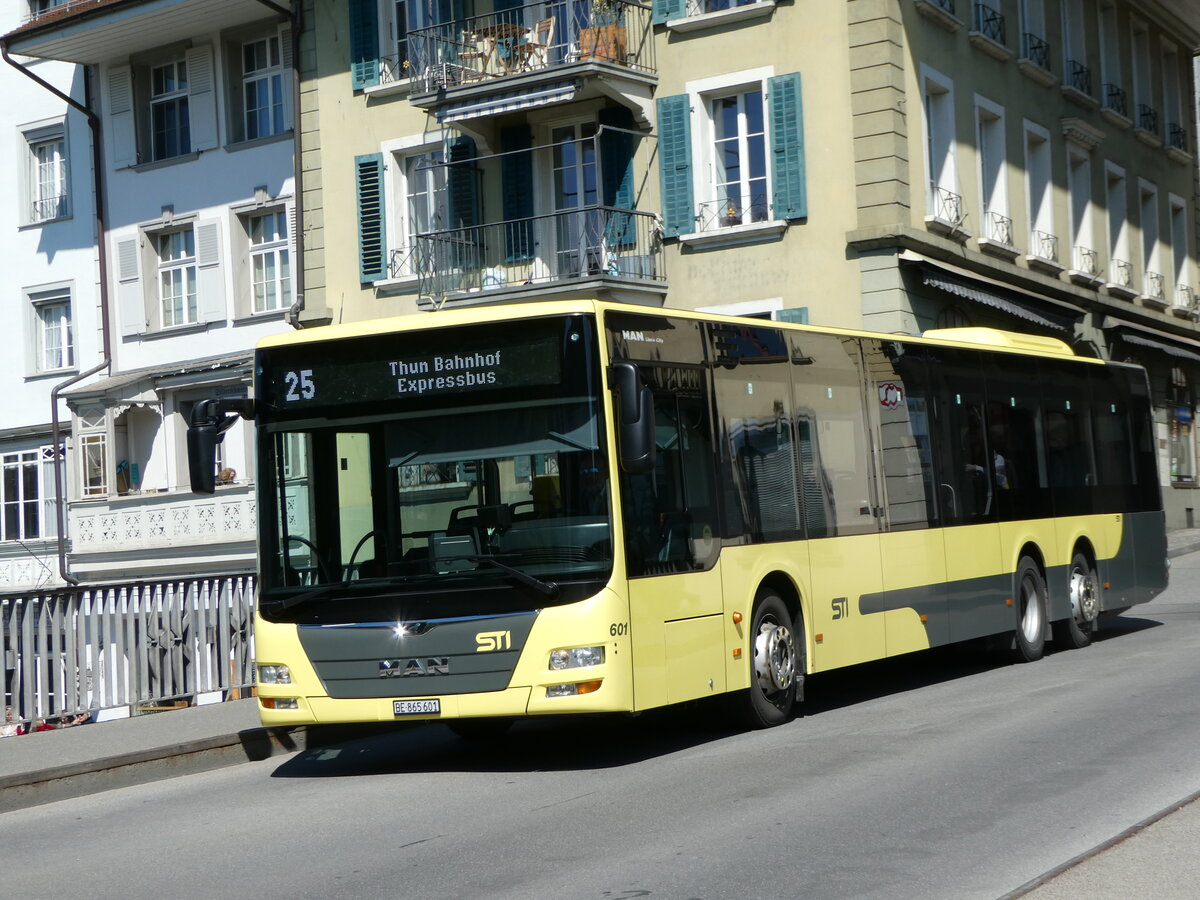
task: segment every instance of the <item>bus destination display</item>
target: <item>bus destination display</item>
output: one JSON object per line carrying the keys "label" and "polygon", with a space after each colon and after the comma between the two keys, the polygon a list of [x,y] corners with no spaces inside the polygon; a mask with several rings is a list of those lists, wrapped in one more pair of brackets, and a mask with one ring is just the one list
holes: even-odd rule
{"label": "bus destination display", "polygon": [[419,400],[433,395],[484,390],[520,388],[558,383],[561,374],[559,342],[550,338],[522,344],[519,350],[511,346],[486,346],[442,352],[398,353],[394,342],[387,355],[359,354],[354,360],[319,349],[289,348],[286,359],[275,353],[269,365],[272,405],[281,410],[359,402],[405,399]]}

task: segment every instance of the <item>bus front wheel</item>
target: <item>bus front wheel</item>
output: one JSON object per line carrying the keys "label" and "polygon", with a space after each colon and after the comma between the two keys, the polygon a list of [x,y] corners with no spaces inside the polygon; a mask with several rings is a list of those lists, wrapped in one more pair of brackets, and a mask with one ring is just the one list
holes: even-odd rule
{"label": "bus front wheel", "polygon": [[750,688],[739,699],[741,717],[748,726],[755,728],[771,727],[785,722],[791,714],[797,693],[797,681],[801,674],[799,667],[798,639],[793,619],[782,599],[771,589],[762,589],[756,599],[749,637],[751,659]]}
{"label": "bus front wheel", "polygon": [[1085,554],[1077,552],[1072,560],[1068,585],[1071,603],[1071,617],[1062,621],[1053,623],[1053,636],[1056,645],[1069,649],[1078,649],[1090,645],[1100,610],[1099,584],[1096,570]]}
{"label": "bus front wheel", "polygon": [[1019,563],[1016,580],[1016,595],[1014,599],[1016,618],[1015,643],[1015,655],[1018,662],[1032,662],[1041,658],[1044,652],[1046,615],[1046,591],[1045,582],[1037,565],[1028,557],[1023,557]]}

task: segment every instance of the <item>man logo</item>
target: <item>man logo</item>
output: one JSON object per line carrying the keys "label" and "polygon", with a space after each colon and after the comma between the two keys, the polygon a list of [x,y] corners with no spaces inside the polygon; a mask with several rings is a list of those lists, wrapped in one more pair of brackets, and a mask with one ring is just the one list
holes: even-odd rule
{"label": "man logo", "polygon": [[449,657],[444,657],[433,658],[401,660],[397,659],[389,660],[379,660],[379,678],[388,678],[443,675],[449,675]]}
{"label": "man logo", "polygon": [[511,649],[511,631],[496,631],[478,633],[475,637],[477,645],[476,652],[492,652]]}

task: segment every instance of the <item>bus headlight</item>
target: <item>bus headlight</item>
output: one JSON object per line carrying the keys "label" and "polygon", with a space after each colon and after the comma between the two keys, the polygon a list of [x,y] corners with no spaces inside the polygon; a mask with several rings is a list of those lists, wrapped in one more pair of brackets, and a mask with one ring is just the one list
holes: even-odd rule
{"label": "bus headlight", "polygon": [[602,684],[601,680],[568,684],[551,685],[546,688],[546,698],[556,698],[576,696],[596,692]]}
{"label": "bus headlight", "polygon": [[258,680],[260,684],[291,684],[289,668],[285,665],[260,665],[258,668]]}
{"label": "bus headlight", "polygon": [[260,698],[260,702],[264,709],[287,710],[298,710],[298,700],[295,698]]}
{"label": "bus headlight", "polygon": [[604,647],[600,646],[579,648],[559,649],[551,652],[549,660],[549,668],[556,671],[574,668],[582,668],[595,666],[603,664],[605,660]]}

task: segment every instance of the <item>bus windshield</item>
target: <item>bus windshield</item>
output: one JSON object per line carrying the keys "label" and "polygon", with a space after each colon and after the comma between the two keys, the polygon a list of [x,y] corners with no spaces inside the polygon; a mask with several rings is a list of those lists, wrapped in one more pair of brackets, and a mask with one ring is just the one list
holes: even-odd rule
{"label": "bus windshield", "polygon": [[[447,597],[460,595],[462,589],[505,584],[526,597],[528,609],[555,601],[561,581],[606,579],[612,568],[612,524],[593,348],[562,337],[580,322],[562,322],[543,332],[563,358],[549,363],[547,346],[523,356],[520,390],[509,391],[483,377],[493,372],[502,383],[506,372],[483,365],[472,370],[488,389],[418,393],[413,397],[333,396],[336,407],[296,409],[296,417],[266,422],[262,460],[264,485],[261,565],[264,602],[280,608],[386,594],[447,591]],[[539,334],[528,334],[491,332],[488,347],[503,345],[503,350],[465,357],[461,349],[472,335],[444,336],[462,359],[514,356]],[[304,371],[318,393],[331,382],[310,350],[311,369],[288,368],[290,358],[277,358],[286,368],[264,364],[263,380],[278,376],[286,399],[288,373]],[[393,335],[386,359],[420,369]],[[421,359],[434,359],[439,335],[424,332]],[[371,349],[358,343],[355,365],[365,366]],[[472,614],[447,600],[442,615]],[[542,368],[545,377],[531,377],[529,368]]]}

